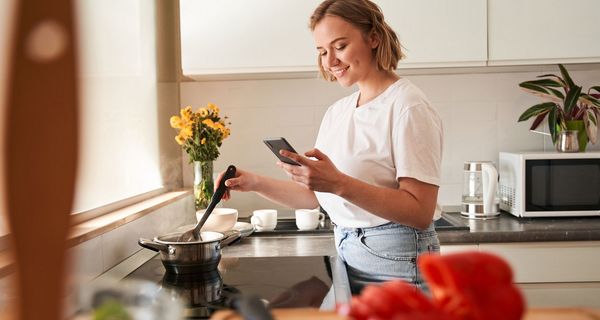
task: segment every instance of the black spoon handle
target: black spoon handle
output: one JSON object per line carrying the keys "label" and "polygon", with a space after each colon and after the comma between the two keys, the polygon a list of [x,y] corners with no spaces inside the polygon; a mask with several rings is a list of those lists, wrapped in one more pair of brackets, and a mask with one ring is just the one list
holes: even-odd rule
{"label": "black spoon handle", "polygon": [[198,231],[202,227],[216,206],[220,201],[224,194],[227,188],[225,185],[225,181],[231,178],[235,177],[236,171],[236,167],[233,165],[229,165],[216,190],[213,195],[209,204],[205,212],[200,221]]}
{"label": "black spoon handle", "polygon": [[274,319],[269,309],[257,295],[235,295],[228,301],[226,301],[226,305],[228,305],[237,311],[244,319],[249,320],[272,320]]}

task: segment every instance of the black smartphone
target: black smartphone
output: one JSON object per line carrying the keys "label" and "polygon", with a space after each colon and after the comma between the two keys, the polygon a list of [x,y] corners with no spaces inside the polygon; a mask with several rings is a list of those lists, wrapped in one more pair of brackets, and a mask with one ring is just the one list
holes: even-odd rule
{"label": "black smartphone", "polygon": [[272,138],[265,138],[263,141],[272,152],[283,162],[288,164],[300,166],[300,164],[288,158],[281,155],[279,151],[283,149],[292,152],[297,153],[295,150],[285,138],[281,137],[274,137]]}

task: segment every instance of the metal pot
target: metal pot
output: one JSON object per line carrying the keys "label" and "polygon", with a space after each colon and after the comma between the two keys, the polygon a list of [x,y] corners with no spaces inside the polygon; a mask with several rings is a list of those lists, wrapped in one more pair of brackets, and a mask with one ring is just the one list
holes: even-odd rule
{"label": "metal pot", "polygon": [[138,242],[140,246],[160,253],[161,260],[167,272],[177,274],[187,274],[210,271],[216,270],[221,257],[221,247],[228,245],[240,238],[240,232],[236,230],[233,230],[223,233],[208,231],[201,232],[202,241],[178,242],[182,232],[172,233],[165,235],[156,237],[152,240],[140,238]]}

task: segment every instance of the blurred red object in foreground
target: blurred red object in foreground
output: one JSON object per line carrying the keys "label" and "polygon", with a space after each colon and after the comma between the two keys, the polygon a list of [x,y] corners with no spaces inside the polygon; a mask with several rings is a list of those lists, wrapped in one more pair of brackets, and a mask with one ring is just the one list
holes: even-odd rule
{"label": "blurred red object in foreground", "polygon": [[413,286],[400,280],[391,281],[366,287],[359,296],[355,296],[349,304],[338,306],[338,312],[353,319],[363,320],[393,319],[391,320],[412,319],[432,320],[436,319],[463,320],[496,319],[511,320],[521,319],[524,313],[525,306],[523,298],[519,290],[513,283],[513,275],[509,264],[499,257],[488,253],[476,252],[466,252],[446,255],[426,255],[419,258],[418,265],[429,285],[433,297],[431,300]]}

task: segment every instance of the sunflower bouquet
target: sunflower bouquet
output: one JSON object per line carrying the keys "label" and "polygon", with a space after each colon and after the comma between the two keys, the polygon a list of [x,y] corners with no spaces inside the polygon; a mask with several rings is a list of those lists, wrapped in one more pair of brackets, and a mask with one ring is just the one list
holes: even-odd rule
{"label": "sunflower bouquet", "polygon": [[219,149],[223,140],[230,136],[230,129],[226,126],[231,123],[226,123],[227,117],[220,118],[220,109],[215,105],[210,103],[205,107],[201,107],[195,112],[192,111],[192,107],[188,106],[180,110],[180,116],[175,115],[170,118],[170,123],[172,127],[179,130],[178,134],[175,137],[176,142],[183,148],[188,155],[190,163],[194,163],[194,190],[195,206],[198,211],[207,206],[212,196],[214,187],[213,176],[213,161],[217,159],[219,155]]}
{"label": "sunflower bouquet", "polygon": [[230,135],[230,129],[227,128],[226,117],[221,118],[219,114],[220,110],[216,105],[209,103],[206,107],[202,107],[193,113],[191,105],[180,110],[180,116],[171,116],[170,123],[172,127],[180,130],[174,140],[188,153],[190,163],[197,161],[211,161],[216,160],[219,155],[219,148],[222,144],[222,141]]}

